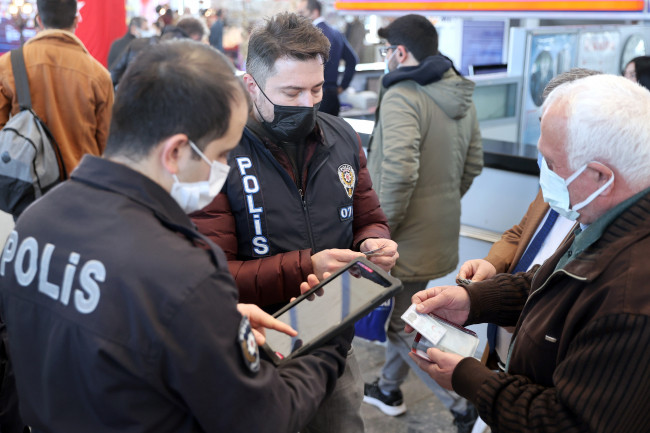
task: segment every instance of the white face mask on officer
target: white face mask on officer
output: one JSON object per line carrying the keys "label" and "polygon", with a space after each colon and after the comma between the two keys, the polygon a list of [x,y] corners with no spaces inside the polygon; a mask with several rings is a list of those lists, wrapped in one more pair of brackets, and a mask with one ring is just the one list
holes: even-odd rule
{"label": "white face mask on officer", "polygon": [[229,164],[224,164],[218,161],[210,161],[198,148],[192,141],[189,141],[190,147],[211,167],[208,181],[190,182],[180,182],[177,176],[173,175],[174,182],[170,194],[183,210],[188,214],[203,208],[209,204],[216,196],[220,191],[226,181],[230,168]]}
{"label": "white face mask on officer", "polygon": [[575,221],[580,215],[577,211],[585,207],[597,197],[608,187],[614,182],[614,173],[606,183],[581,202],[571,207],[568,186],[574,180],[588,167],[586,163],[565,180],[557,174],[549,169],[545,159],[542,157],[540,169],[540,184],[545,202],[549,203],[550,207],[561,215],[570,220]]}

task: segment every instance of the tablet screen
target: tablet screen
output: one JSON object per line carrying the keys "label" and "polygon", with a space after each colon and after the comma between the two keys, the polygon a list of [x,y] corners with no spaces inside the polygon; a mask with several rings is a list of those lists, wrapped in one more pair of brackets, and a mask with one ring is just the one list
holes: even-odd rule
{"label": "tablet screen", "polygon": [[314,341],[343,322],[347,318],[358,313],[371,302],[381,297],[392,284],[364,263],[355,262],[349,268],[326,283],[318,294],[310,299],[304,298],[294,306],[280,315],[277,319],[288,324],[299,332],[295,338],[273,330],[266,330],[266,341],[268,346],[281,357],[286,357],[300,348]]}

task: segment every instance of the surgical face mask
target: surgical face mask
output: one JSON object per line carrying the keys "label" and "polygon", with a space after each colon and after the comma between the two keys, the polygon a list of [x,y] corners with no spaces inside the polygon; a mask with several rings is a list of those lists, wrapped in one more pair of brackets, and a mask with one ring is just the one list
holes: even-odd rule
{"label": "surgical face mask", "polygon": [[[390,62],[395,54],[396,54],[398,50],[396,49],[394,49],[391,55],[386,58],[385,63],[385,69],[384,71],[386,74],[393,71],[389,68]],[[399,68],[399,63],[395,69]]]}
{"label": "surgical face mask", "polygon": [[148,38],[154,36],[155,34],[154,30],[148,29],[150,30],[140,30],[139,33],[139,38]]}
{"label": "surgical face mask", "polygon": [[180,182],[176,175],[173,175],[174,181],[170,194],[184,211],[188,214],[203,208],[209,204],[220,191],[226,180],[231,166],[217,161],[210,161],[198,148],[191,140],[189,143],[192,148],[211,168],[208,181],[192,182]]}
{"label": "surgical face mask", "polygon": [[266,95],[258,84],[260,91],[264,96],[274,107],[274,117],[272,122],[267,122],[263,117],[259,109],[255,103],[255,106],[262,120],[262,125],[269,134],[278,142],[287,142],[298,143],[304,141],[308,134],[314,130],[316,123],[317,114],[320,104],[320,102],[311,107],[299,106],[284,106],[274,104]]}
{"label": "surgical face mask", "polygon": [[545,201],[559,214],[570,220],[575,221],[580,215],[577,211],[585,207],[597,197],[608,187],[614,182],[614,176],[613,172],[610,179],[601,187],[584,200],[571,208],[568,186],[574,180],[587,168],[587,164],[584,165],[565,180],[561,177],[549,169],[547,164],[544,158],[542,158],[540,170],[540,184]]}

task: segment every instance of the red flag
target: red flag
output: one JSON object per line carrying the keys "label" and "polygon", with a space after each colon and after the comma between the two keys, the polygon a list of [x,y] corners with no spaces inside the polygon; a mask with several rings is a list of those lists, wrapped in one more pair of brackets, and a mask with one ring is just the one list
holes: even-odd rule
{"label": "red flag", "polygon": [[126,31],[126,12],[124,0],[84,0],[78,2],[79,23],[75,34],[80,38],[90,53],[94,57],[106,67],[109,49],[112,42],[116,39],[124,35]]}

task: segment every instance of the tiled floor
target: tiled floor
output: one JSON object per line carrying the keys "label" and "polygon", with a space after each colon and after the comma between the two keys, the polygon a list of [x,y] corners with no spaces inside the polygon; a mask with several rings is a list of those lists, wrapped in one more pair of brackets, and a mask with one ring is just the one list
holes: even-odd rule
{"label": "tiled floor", "polygon": [[[404,395],[407,410],[406,414],[396,417],[385,416],[379,409],[364,403],[362,407],[362,413],[365,421],[366,433],[455,433],[456,429],[452,422],[451,414],[417,377],[412,371],[401,389]],[[384,347],[355,337],[353,344],[356,356],[365,382],[370,382],[377,378],[384,361]]]}

